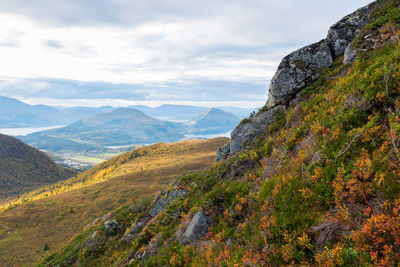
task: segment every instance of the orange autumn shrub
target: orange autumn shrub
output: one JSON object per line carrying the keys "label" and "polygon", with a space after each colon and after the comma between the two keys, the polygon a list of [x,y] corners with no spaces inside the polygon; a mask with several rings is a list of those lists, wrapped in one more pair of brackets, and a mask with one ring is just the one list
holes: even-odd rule
{"label": "orange autumn shrub", "polygon": [[399,199],[393,203],[392,209],[385,213],[374,215],[366,221],[361,230],[358,231],[353,234],[353,238],[356,244],[357,249],[361,252],[367,253],[370,257],[373,263],[380,266],[398,266],[400,263],[400,199]]}

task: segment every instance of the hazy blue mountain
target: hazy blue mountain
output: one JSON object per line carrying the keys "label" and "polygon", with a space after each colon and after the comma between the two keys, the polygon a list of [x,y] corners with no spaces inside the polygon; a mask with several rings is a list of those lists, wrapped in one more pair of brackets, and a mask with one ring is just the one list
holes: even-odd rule
{"label": "hazy blue mountain", "polygon": [[69,124],[82,119],[98,114],[112,111],[114,108],[110,106],[96,107],[52,107],[44,105],[30,105],[16,99],[2,96],[0,96],[0,128],[10,128],[33,127],[40,127],[60,125]]}
{"label": "hazy blue mountain", "polygon": [[242,119],[249,116],[253,111],[257,111],[259,108],[253,108],[249,109],[245,108],[229,107],[221,107],[220,109],[225,111],[231,113],[237,117],[237,118]]}
{"label": "hazy blue mountain", "polygon": [[22,102],[16,99],[0,96],[0,127],[3,128],[31,127],[37,127],[59,125],[65,124],[69,122],[67,118],[64,113],[54,108],[43,105],[30,105]]}
{"label": "hazy blue mountain", "polygon": [[107,112],[110,112],[115,109],[111,106],[91,107],[80,106],[76,107],[58,107],[56,108],[63,112],[71,123],[88,117]]}
{"label": "hazy blue mountain", "polygon": [[240,121],[237,117],[230,113],[216,108],[212,108],[188,122],[187,121],[184,125],[188,127],[188,132],[192,134],[211,134],[227,132],[233,130],[234,128]]}
{"label": "hazy blue mountain", "polygon": [[92,116],[74,123],[62,128],[49,130],[31,134],[23,137],[18,137],[22,140],[41,149],[45,149],[53,151],[66,150],[70,149],[74,151],[97,149],[106,146],[120,146],[134,144],[147,144],[161,142],[172,142],[177,141],[183,138],[182,125],[175,123],[167,122],[152,118],[146,115],[142,112],[134,109],[121,108],[113,111]]}
{"label": "hazy blue mountain", "polygon": [[142,105],[130,106],[130,107],[134,108],[143,112],[149,116],[155,117],[163,120],[178,121],[187,121],[191,119],[199,114],[208,110],[208,108],[199,106],[181,105],[164,104],[158,107],[154,107],[154,108]]}
{"label": "hazy blue mountain", "polygon": [[[203,106],[179,105],[165,104],[158,107],[153,108],[146,106],[142,105],[130,106],[131,107],[141,111],[150,116],[158,118],[163,120],[180,121],[187,121],[210,109]],[[247,117],[251,112],[258,108],[249,109],[233,107],[219,107],[219,109],[231,113],[240,119]]]}

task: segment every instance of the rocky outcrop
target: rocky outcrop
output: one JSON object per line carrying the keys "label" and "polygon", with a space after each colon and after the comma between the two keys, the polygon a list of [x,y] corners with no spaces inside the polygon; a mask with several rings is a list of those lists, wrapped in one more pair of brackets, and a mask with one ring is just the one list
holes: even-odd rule
{"label": "rocky outcrop", "polygon": [[88,253],[94,253],[100,251],[104,246],[107,240],[107,237],[102,233],[98,231],[95,231],[86,242],[85,246],[87,254]]}
{"label": "rocky outcrop", "polygon": [[224,146],[218,149],[218,150],[215,157],[215,161],[218,162],[223,160],[227,158],[230,154],[230,143],[229,143]]}
{"label": "rocky outcrop", "polygon": [[240,124],[232,131],[231,135],[230,150],[230,155],[235,154],[244,148],[245,148],[246,144],[251,142],[255,140],[259,135],[266,131],[269,125],[274,122],[277,114],[284,111],[284,106],[280,105],[263,112],[261,112],[257,115],[248,119]]}
{"label": "rocky outcrop", "polygon": [[186,194],[186,191],[181,189],[174,189],[170,191],[169,191],[162,196],[159,196],[149,214],[150,214],[151,217],[155,217],[159,214],[167,207],[168,207],[171,202],[182,196]]}
{"label": "rocky outcrop", "polygon": [[370,14],[375,3],[375,2],[364,7],[359,9],[353,13],[346,16],[338,22],[336,23],[329,29],[327,39],[328,44],[332,52],[333,57],[338,57],[344,54],[345,51],[348,46],[354,39],[361,29],[366,26]]}
{"label": "rocky outcrop", "polygon": [[[237,153],[242,149],[246,147],[246,143],[254,141],[259,135],[263,133],[274,120],[277,111],[283,111],[284,106],[288,106],[302,89],[312,84],[319,75],[320,70],[331,66],[336,58],[343,55],[346,49],[345,62],[350,63],[354,62],[356,58],[356,51],[352,50],[350,45],[356,36],[367,23],[372,10],[377,1],[368,5],[345,17],[335,24],[330,28],[326,39],[308,46],[302,48],[290,54],[283,59],[270,83],[267,102],[264,108],[268,111],[261,112],[256,116],[250,118],[239,124],[231,134],[231,142],[229,148],[229,155],[233,155]],[[227,159],[228,147],[223,147],[218,152],[216,156],[217,161]]]}
{"label": "rocky outcrop", "polygon": [[182,244],[186,244],[197,241],[206,235],[208,228],[212,220],[201,211],[199,211],[193,218],[186,229],[184,233],[179,241]]}
{"label": "rocky outcrop", "polygon": [[344,54],[344,58],[343,63],[346,64],[351,64],[355,62],[357,58],[357,50],[352,48],[352,46],[350,43],[346,48]]}
{"label": "rocky outcrop", "polygon": [[123,238],[126,242],[130,242],[138,232],[144,228],[150,220],[152,218],[149,216],[142,219],[136,223],[124,234]]}
{"label": "rocky outcrop", "polygon": [[118,221],[114,220],[109,220],[104,223],[104,226],[107,236],[111,236],[116,234],[120,229],[121,231],[121,225]]}
{"label": "rocky outcrop", "polygon": [[325,68],[331,66],[333,63],[332,55],[326,39],[319,42],[300,49],[290,54],[284,58],[280,64],[276,73],[272,79],[269,88],[269,96],[266,104],[267,108],[270,108],[280,104],[287,104],[290,99],[294,97],[297,92],[303,88],[311,84],[318,76],[318,69]]}

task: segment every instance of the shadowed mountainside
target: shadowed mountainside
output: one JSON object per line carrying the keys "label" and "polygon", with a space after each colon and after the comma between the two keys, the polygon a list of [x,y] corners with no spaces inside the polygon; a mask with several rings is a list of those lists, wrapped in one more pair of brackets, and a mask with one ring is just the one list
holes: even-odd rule
{"label": "shadowed mountainside", "polygon": [[36,189],[42,186],[64,180],[76,174],[74,171],[67,169],[55,164],[46,154],[32,147],[31,147],[12,137],[0,134],[0,198],[3,198],[17,195],[30,190]]}

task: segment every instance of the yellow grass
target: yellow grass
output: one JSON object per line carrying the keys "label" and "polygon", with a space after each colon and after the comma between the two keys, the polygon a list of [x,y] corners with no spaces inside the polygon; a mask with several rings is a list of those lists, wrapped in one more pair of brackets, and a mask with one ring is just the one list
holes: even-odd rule
{"label": "yellow grass", "polygon": [[[96,168],[64,182],[64,190],[51,193],[44,190],[53,190],[51,186],[32,194],[32,198],[13,208],[0,213],[0,266],[9,266],[32,265],[40,260],[45,255],[65,245],[73,236],[81,231],[83,227],[91,222],[96,218],[103,215],[128,201],[145,196],[151,197],[161,189],[166,187],[176,177],[187,173],[200,171],[208,168],[213,164],[216,150],[227,142],[227,138],[218,138],[209,140],[199,140],[185,141],[173,144],[159,144],[134,150],[101,164],[102,168]],[[51,249],[47,251],[43,250],[45,242]],[[127,159],[136,153],[134,158]]]}

